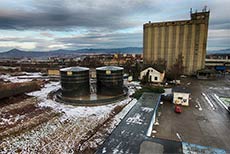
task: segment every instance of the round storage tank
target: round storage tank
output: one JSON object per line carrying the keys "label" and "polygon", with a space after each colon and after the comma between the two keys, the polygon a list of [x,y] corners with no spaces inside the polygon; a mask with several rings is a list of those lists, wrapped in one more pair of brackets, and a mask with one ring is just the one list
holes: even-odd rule
{"label": "round storage tank", "polygon": [[113,95],[122,94],[123,92],[123,69],[122,67],[110,66],[106,66],[97,68],[96,67],[97,85],[97,93],[103,95]]}
{"label": "round storage tank", "polygon": [[66,68],[60,69],[61,80],[62,94],[65,97],[76,97],[80,96],[87,95],[90,93],[89,78],[89,68],[81,67],[68,67],[70,68]]}

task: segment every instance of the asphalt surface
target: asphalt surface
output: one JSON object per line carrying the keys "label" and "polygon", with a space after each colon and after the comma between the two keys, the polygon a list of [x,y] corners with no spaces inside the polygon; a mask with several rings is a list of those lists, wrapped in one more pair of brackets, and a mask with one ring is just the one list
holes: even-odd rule
{"label": "asphalt surface", "polygon": [[182,83],[190,89],[192,93],[189,107],[182,107],[182,113],[178,114],[174,112],[174,106],[171,102],[166,102],[160,107],[161,113],[159,120],[160,125],[153,128],[157,131],[156,137],[166,139],[174,140],[178,141],[180,140],[187,142],[201,145],[206,146],[210,146],[215,148],[219,148],[227,150],[230,150],[230,115],[226,109],[221,104],[216,96],[221,97],[230,97],[230,76],[226,76],[225,78],[221,78],[217,80],[209,81],[199,80],[188,78],[182,79]]}
{"label": "asphalt surface", "polygon": [[152,124],[151,122],[154,115],[154,112],[158,105],[160,96],[159,94],[149,93],[144,93],[142,96],[134,106],[120,123],[117,127],[98,150],[97,153],[125,153],[129,154],[134,153],[132,154],[141,153],[170,153],[168,152],[180,153],[182,147],[181,143],[172,141],[156,139],[147,136],[148,131],[153,129],[149,129]]}

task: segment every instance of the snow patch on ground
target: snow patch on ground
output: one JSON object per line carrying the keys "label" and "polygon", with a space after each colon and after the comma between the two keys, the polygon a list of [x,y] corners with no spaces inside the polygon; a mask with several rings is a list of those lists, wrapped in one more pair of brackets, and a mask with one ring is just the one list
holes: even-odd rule
{"label": "snow patch on ground", "polygon": [[0,79],[4,79],[2,80],[6,82],[9,81],[13,83],[17,83],[26,82],[32,81],[34,79],[42,77],[42,73],[36,73],[38,72],[32,73],[24,72],[25,75],[13,76],[12,76],[8,74],[4,75],[0,75]]}
{"label": "snow patch on ground", "polygon": [[3,125],[10,125],[14,124],[20,120],[24,119],[25,117],[25,115],[15,115],[17,116],[13,117],[12,116],[8,118],[1,118],[0,121],[0,126]]}
{"label": "snow patch on ground", "polygon": [[66,118],[70,117],[73,118],[78,117],[97,116],[99,117],[104,115],[101,113],[108,113],[112,110],[114,106],[119,105],[123,105],[128,103],[131,99],[132,98],[128,98],[124,100],[117,103],[107,105],[90,107],[79,106],[79,107],[74,106],[61,103],[59,103],[53,100],[47,99],[47,95],[52,91],[58,90],[61,87],[59,82],[52,82],[50,83],[45,85],[45,87],[38,91],[28,93],[28,95],[37,97],[38,98],[40,102],[38,105],[42,107],[49,107],[57,111],[65,113]]}
{"label": "snow patch on ground", "polygon": [[128,125],[132,123],[141,125],[143,121],[141,118],[141,115],[139,113],[134,113],[136,114],[132,117],[129,117],[126,121],[126,122]]}
{"label": "snow patch on ground", "polygon": [[140,86],[140,82],[138,81],[132,81],[128,83],[129,85],[136,86]]}
{"label": "snow patch on ground", "polygon": [[125,84],[128,88],[129,89],[128,93],[130,96],[135,93],[135,92],[137,89],[141,89],[143,87],[140,86],[140,82],[134,81],[130,82],[125,82]]}
{"label": "snow patch on ground", "polygon": [[61,89],[60,82],[51,82],[47,84],[40,90],[28,93],[27,94],[27,95],[36,97],[41,100],[43,100],[43,101],[47,99],[47,95],[52,91],[58,90],[60,87]]}
{"label": "snow patch on ground", "polygon": [[[85,117],[92,116],[103,117],[104,114],[111,112],[111,111],[115,106],[120,105],[124,105],[131,101],[131,98],[128,98],[122,101],[115,103],[107,105],[90,107],[78,106],[78,107],[61,103],[59,103],[53,100],[47,99],[47,95],[52,91],[58,90],[60,87],[61,89],[60,82],[50,82],[50,83],[45,85],[41,90],[29,93],[28,94],[28,95],[37,97],[38,98],[40,103],[38,105],[41,107],[49,107],[59,112],[60,112],[64,113],[64,117],[66,118]],[[132,103],[130,103],[130,107],[132,107],[133,104],[135,104],[136,100]],[[125,110],[120,111],[123,112],[125,112]],[[127,108],[128,110],[131,108]]]}
{"label": "snow patch on ground", "polygon": [[[137,100],[129,97],[121,101],[112,104],[100,106],[87,107],[81,106],[74,106],[56,102],[56,101],[47,98],[47,95],[51,92],[57,90],[61,87],[59,82],[50,82],[44,86],[41,90],[32,92],[27,94],[35,97],[38,101],[38,106],[43,107],[49,107],[58,112],[62,113],[62,117],[56,117],[50,120],[46,123],[41,124],[40,126],[32,130],[15,137],[14,136],[4,139],[1,146],[4,144],[4,151],[7,153],[13,153],[19,149],[22,150],[22,153],[28,153],[39,151],[43,153],[52,152],[64,153],[67,151],[70,153],[74,153],[74,148],[76,148],[76,144],[82,139],[87,132],[91,130],[99,124],[106,120],[113,109],[117,106],[121,106],[126,105],[125,108],[114,117],[109,129],[112,131],[116,125],[120,122],[132,107],[136,104]],[[131,121],[141,124],[140,116],[136,115]],[[129,89],[129,95],[136,91],[136,87],[134,86]],[[16,82],[15,78],[10,78]],[[18,120],[22,117],[19,117],[15,120]],[[134,83],[138,85],[140,84]]]}
{"label": "snow patch on ground", "polygon": [[113,130],[121,121],[126,115],[132,107],[136,104],[137,100],[135,99],[131,99],[129,97],[127,101],[131,101],[122,109],[122,111],[118,113],[118,114],[113,117],[112,122],[109,128],[108,129],[109,132],[112,132]]}
{"label": "snow patch on ground", "polygon": [[39,106],[44,107],[50,107],[55,110],[59,112],[65,113],[63,114],[65,115],[61,118],[66,118],[64,119],[71,118],[82,117],[95,116],[99,118],[105,117],[104,116],[104,114],[109,114],[115,106],[119,105],[123,105],[127,104],[130,100],[130,98],[129,98],[127,99],[126,99],[117,103],[113,104],[106,105],[102,106],[86,107],[82,106],[77,107],[75,106],[58,103],[52,100],[46,100],[39,103]]}
{"label": "snow patch on ground", "polygon": [[141,110],[148,113],[154,110],[152,109],[154,108],[145,107],[141,107]]}
{"label": "snow patch on ground", "polygon": [[106,153],[106,147],[103,147],[102,153]]}

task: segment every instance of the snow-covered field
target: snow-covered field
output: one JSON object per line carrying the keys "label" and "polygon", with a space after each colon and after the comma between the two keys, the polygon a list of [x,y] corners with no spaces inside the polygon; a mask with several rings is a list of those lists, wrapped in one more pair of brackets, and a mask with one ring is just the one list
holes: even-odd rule
{"label": "snow-covered field", "polygon": [[17,76],[12,76],[8,74],[4,75],[0,75],[0,79],[1,79],[6,82],[8,81],[13,83],[17,83],[31,81],[34,79],[42,77],[42,74],[40,73],[30,73],[24,72],[23,75]]}
{"label": "snow-covered field", "polygon": [[[14,108],[21,108],[30,103],[36,106],[36,110],[39,109],[48,109],[43,111],[46,113],[39,113],[38,117],[34,117],[30,120],[37,118],[38,122],[39,116],[43,118],[48,118],[48,121],[43,122],[35,127],[29,130],[16,135],[10,135],[2,139],[0,143],[0,153],[18,153],[16,152],[25,153],[74,153],[77,149],[81,141],[86,139],[89,135],[98,125],[103,124],[109,117],[111,120],[110,124],[106,129],[107,132],[111,132],[114,128],[121,120],[132,107],[136,102],[136,100],[128,97],[125,99],[112,104],[100,106],[86,107],[88,106],[74,106],[56,102],[53,100],[47,98],[47,96],[51,91],[56,90],[61,87],[59,82],[50,82],[44,86],[41,90],[26,94],[33,97],[31,98],[36,98],[36,102],[24,101],[20,102],[20,107],[14,104],[4,107],[6,109],[5,112],[10,111]],[[90,140],[90,145],[97,146],[103,142],[104,138],[103,134],[95,133],[94,138]],[[111,118],[112,113],[114,109],[119,106],[126,107],[116,115]],[[8,122],[15,122],[22,119],[27,115],[21,115],[15,116],[14,121],[10,121],[9,119],[3,119],[3,121]],[[136,90],[135,86],[139,87],[139,83],[131,84],[131,88],[129,88],[129,93],[130,95]],[[26,80],[15,77],[6,78],[12,82],[24,82],[20,80]],[[60,113],[58,114],[51,114],[52,113]],[[24,123],[18,123],[22,125]]]}

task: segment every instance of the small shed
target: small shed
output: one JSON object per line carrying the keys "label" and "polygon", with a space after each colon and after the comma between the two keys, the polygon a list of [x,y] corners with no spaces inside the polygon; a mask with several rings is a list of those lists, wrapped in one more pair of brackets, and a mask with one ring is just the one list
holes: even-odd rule
{"label": "small shed", "polygon": [[176,104],[180,104],[184,106],[189,106],[189,102],[190,94],[191,94],[189,90],[187,88],[183,87],[175,87],[172,89],[173,97],[173,103]]}
{"label": "small shed", "polygon": [[164,70],[163,72],[161,72],[151,67],[149,67],[147,68],[142,71],[141,71],[139,79],[141,80],[145,77],[144,76],[148,75],[148,80],[149,82],[158,83],[162,83],[164,80],[165,74]]}

